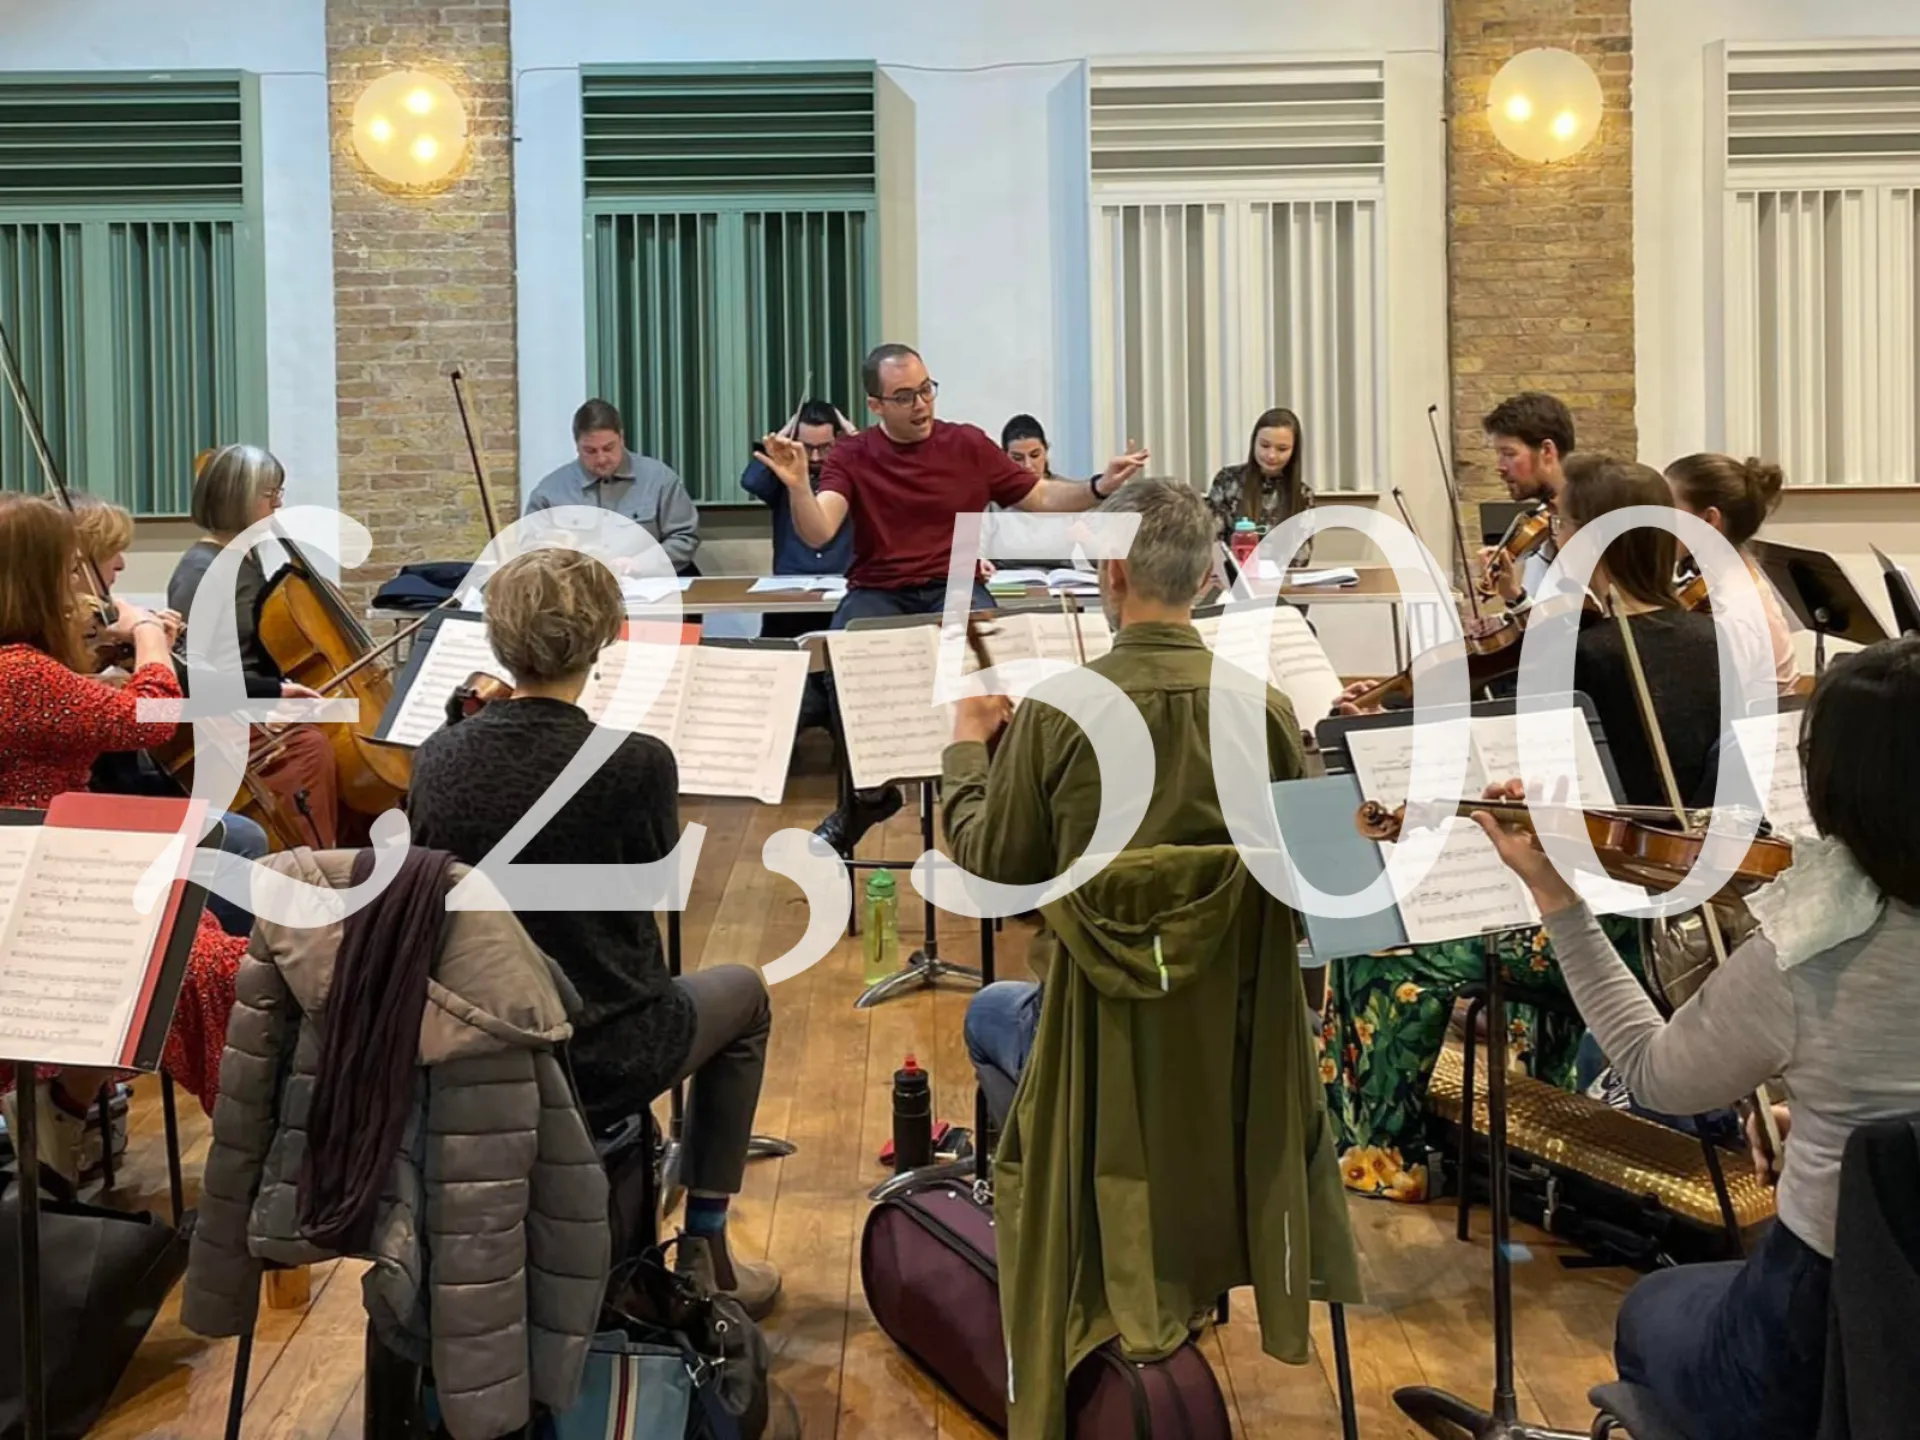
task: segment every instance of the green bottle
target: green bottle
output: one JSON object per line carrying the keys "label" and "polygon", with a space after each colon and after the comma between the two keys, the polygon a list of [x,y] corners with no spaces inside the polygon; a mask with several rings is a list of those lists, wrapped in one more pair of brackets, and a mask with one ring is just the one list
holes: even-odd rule
{"label": "green bottle", "polygon": [[865,983],[872,985],[892,974],[898,966],[897,897],[894,877],[888,869],[880,868],[871,874],[866,882],[862,926]]}

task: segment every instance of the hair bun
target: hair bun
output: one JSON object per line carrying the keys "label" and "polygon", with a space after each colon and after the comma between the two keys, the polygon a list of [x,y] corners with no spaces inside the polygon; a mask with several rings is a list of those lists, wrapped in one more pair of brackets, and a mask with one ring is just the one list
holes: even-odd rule
{"label": "hair bun", "polygon": [[1780,502],[1785,481],[1784,472],[1778,464],[1749,456],[1743,467],[1748,484],[1765,513],[1770,515]]}

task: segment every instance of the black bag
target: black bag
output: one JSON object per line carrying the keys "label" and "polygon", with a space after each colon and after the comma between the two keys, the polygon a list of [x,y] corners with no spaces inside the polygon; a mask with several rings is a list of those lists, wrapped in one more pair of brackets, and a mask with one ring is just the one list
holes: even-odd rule
{"label": "black bag", "polygon": [[[862,1284],[875,1321],[890,1338],[986,1423],[1004,1434],[1007,1421],[1007,1352],[1002,1329],[991,1199],[985,1187],[938,1179],[883,1200],[870,1211],[861,1241]],[[1189,1342],[1161,1361],[1130,1361],[1111,1342],[1093,1353],[1069,1378],[1065,1403],[1071,1440],[1169,1440],[1228,1440],[1232,1429],[1218,1383],[1205,1357]]]}
{"label": "black bag", "polygon": [[674,1272],[667,1262],[667,1252],[677,1241],[653,1248],[615,1271],[605,1312],[636,1342],[678,1349],[686,1359],[694,1381],[696,1406],[689,1420],[687,1440],[759,1440],[768,1425],[770,1353],[763,1333],[733,1298],[707,1292],[692,1277]]}

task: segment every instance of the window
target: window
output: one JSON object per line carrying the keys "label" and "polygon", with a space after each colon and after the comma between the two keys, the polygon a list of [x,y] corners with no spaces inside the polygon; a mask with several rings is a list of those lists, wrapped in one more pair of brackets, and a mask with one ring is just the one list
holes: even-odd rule
{"label": "window", "polygon": [[1095,67],[1090,88],[1093,212],[1095,430],[1108,452],[1139,439],[1200,487],[1224,464],[1244,462],[1252,420],[1273,405],[1299,412],[1305,432],[1304,477],[1319,492],[1378,488],[1384,469],[1384,283],[1385,83],[1380,63],[1328,63]]}
{"label": "window", "polygon": [[1915,433],[1915,396],[1920,390],[1920,244],[1920,46],[1839,45],[1816,47],[1731,46],[1723,53],[1723,85],[1709,92],[1720,113],[1715,143],[1724,191],[1708,244],[1721,283],[1715,372],[1727,450],[1775,458],[1795,485],[1920,484],[1920,442]]}
{"label": "window", "polygon": [[737,504],[752,441],[810,397],[829,399],[850,416],[860,413],[860,363],[878,337],[875,73],[872,66],[768,66],[744,69],[590,70],[583,75],[589,294],[589,385],[621,410],[633,448],[661,459],[682,475],[696,500]]}
{"label": "window", "polygon": [[[263,286],[254,198],[254,87],[242,76],[141,77],[0,77],[0,316],[44,425],[50,450],[70,484],[122,503],[139,516],[182,515],[188,510],[193,458],[204,448],[264,436]],[[42,474],[12,397],[0,398],[0,474],[9,488],[41,489]]]}

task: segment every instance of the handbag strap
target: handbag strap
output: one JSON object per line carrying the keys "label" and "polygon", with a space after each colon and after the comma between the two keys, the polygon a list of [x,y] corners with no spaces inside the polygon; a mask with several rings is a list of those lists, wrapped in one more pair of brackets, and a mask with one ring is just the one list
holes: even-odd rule
{"label": "handbag strap", "polygon": [[680,1332],[671,1333],[680,1350],[711,1440],[741,1440],[738,1423],[719,1400],[715,1375],[718,1368],[698,1354]]}

